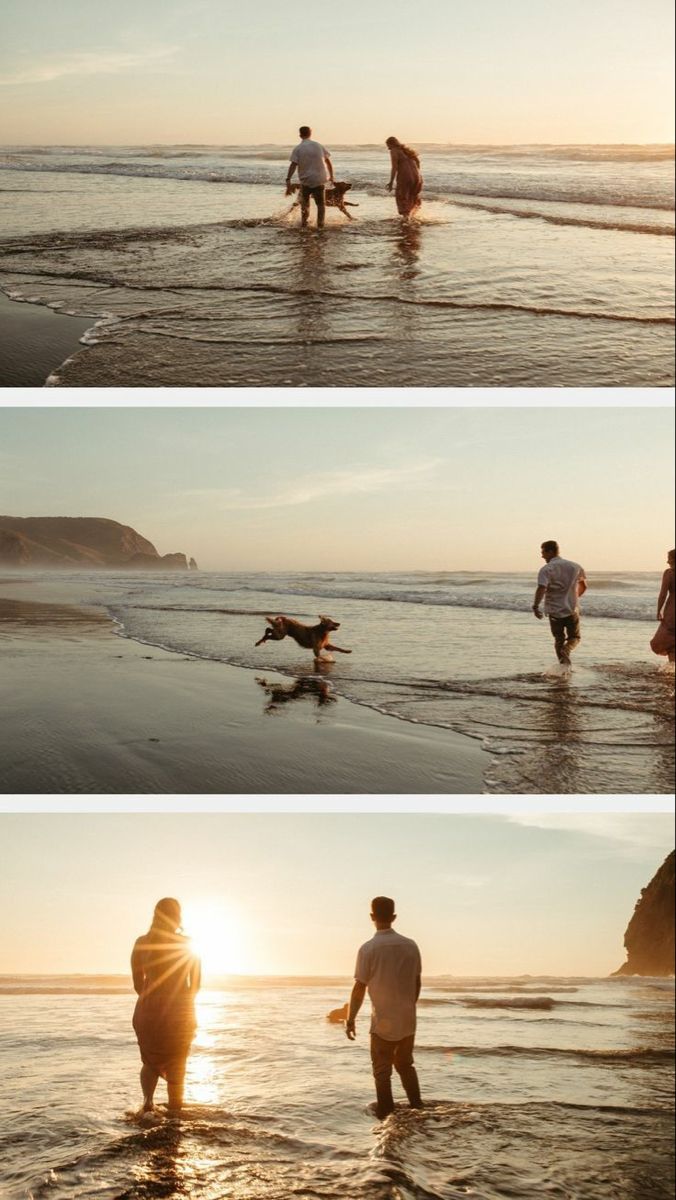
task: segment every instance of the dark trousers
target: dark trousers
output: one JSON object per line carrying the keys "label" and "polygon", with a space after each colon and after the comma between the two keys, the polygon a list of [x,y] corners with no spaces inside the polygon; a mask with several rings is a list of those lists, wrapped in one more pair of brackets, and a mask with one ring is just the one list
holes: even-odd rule
{"label": "dark trousers", "polygon": [[377,1116],[382,1120],[394,1110],[394,1103],[391,1082],[393,1066],[398,1073],[410,1104],[414,1108],[422,1107],[419,1082],[413,1059],[414,1035],[397,1041],[389,1041],[371,1033],[371,1058],[377,1098]]}
{"label": "dark trousers", "polygon": [[324,226],[325,216],[325,186],[323,185],[312,187],[301,185],[300,190],[300,194],[301,214],[302,224],[307,224],[309,216],[310,204],[310,199],[313,198],[317,208],[317,222],[319,227]]}
{"label": "dark trousers", "polygon": [[551,631],[555,641],[555,647],[558,659],[564,665],[570,663],[570,654],[578,645],[581,639],[580,630],[580,620],[579,613],[563,617],[549,617]]}

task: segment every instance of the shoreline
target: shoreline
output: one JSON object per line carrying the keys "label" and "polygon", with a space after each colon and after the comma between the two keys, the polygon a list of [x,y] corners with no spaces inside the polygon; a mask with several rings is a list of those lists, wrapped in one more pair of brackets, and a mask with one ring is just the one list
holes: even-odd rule
{"label": "shoreline", "polygon": [[490,757],[474,739],[451,731],[399,721],[326,691],[315,681],[294,681],[272,670],[258,672],[149,646],[115,634],[112,620],[99,609],[0,597],[0,637],[5,642],[0,690],[7,714],[0,735],[0,756],[3,762],[1,794],[120,794],[295,795],[330,794],[417,795],[481,794]]}
{"label": "shoreline", "polygon": [[0,288],[0,387],[26,388],[47,386],[54,373],[68,360],[84,348],[82,339],[100,318],[96,317],[78,317],[48,307],[46,303],[13,298]]}

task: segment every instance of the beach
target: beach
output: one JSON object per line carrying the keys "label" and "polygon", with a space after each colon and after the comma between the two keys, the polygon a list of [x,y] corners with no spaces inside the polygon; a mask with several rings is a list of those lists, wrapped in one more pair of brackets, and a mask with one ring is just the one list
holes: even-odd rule
{"label": "beach", "polygon": [[62,363],[81,348],[80,340],[92,323],[87,318],[67,316],[40,305],[13,302],[0,292],[0,386],[15,387],[40,387],[44,385],[54,367]]}
{"label": "beach", "polygon": [[[330,209],[325,232],[302,231],[283,187],[290,146],[0,147],[0,288],[8,296],[88,319],[84,346],[62,358],[55,346],[43,379],[53,386],[407,387],[666,386],[673,384],[673,146],[421,146],[425,186],[419,219],[401,222],[386,191],[389,162],[383,146],[333,146],[336,175],[352,183],[353,221]],[[13,366],[0,378],[1,385],[27,386],[26,369]]]}
{"label": "beach", "polygon": [[6,1054],[0,1094],[7,1115],[0,1138],[0,1182],[7,1200],[97,1196],[173,1200],[188,1195],[200,1200],[455,1200],[470,1195],[479,1200],[539,1200],[544,1195],[563,1200],[668,1200],[673,1194],[673,980],[550,977],[425,977],[419,1006],[416,1058],[426,1108],[410,1112],[396,1084],[397,1111],[379,1125],[367,1107],[374,1098],[368,1051],[368,1013],[358,1020],[356,1043],[347,1042],[343,1028],[327,1023],[326,1014],[348,998],[350,978],[245,978],[209,981],[198,999],[198,1031],[188,1066],[185,1109],[180,1120],[141,1124],[132,1116],[139,1103],[138,1053],[131,1026],[134,997],[127,976],[6,976],[0,977],[0,1034]]}
{"label": "beach", "polygon": [[[3,645],[0,696],[4,714],[0,739],[2,794],[51,793],[224,793],[337,794],[360,793],[480,793],[486,756],[478,744],[460,734],[403,724],[339,698],[326,698],[313,685],[290,696],[288,678],[263,668],[258,674],[224,664],[153,648],[115,636],[113,624],[103,610],[45,601],[45,591],[20,585],[0,587],[0,641]],[[27,592],[43,596],[38,602],[19,598]]]}
{"label": "beach", "polygon": [[[376,792],[605,793],[672,794],[674,667],[650,652],[659,572],[588,573],[589,589],[582,601],[582,640],[569,675],[558,668],[547,622],[535,622],[530,609],[534,580],[528,573],[406,572],[361,573],[45,571],[6,571],[0,578],[0,598],[46,605],[47,630],[56,605],[66,605],[76,621],[83,609],[97,613],[96,637],[89,624],[77,644],[79,669],[75,677],[69,659],[71,645],[52,624],[48,653],[29,625],[15,619],[0,625],[10,649],[0,685],[12,699],[13,721],[35,743],[35,723],[47,702],[53,754],[98,762],[91,729],[86,739],[71,716],[99,714],[98,733],[115,727],[120,759],[134,763],[113,786],[122,791]],[[256,647],[272,611],[310,623],[327,610],[342,623],[335,642],[353,652],[317,666],[290,638]],[[27,754],[14,764],[13,790],[48,790],[49,773]],[[56,776],[65,790],[110,790],[111,781],[101,769],[72,779],[64,758]],[[138,741],[137,726],[147,737],[169,737],[179,752],[168,770],[169,745]],[[195,730],[201,767],[195,776],[185,730]],[[159,712],[169,724],[158,728]]]}

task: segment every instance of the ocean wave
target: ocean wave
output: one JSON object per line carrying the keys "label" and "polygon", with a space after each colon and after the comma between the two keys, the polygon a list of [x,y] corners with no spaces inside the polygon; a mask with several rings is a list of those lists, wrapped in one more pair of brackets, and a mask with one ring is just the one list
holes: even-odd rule
{"label": "ocean wave", "polygon": [[[268,295],[292,298],[307,297],[315,302],[326,299],[352,303],[362,301],[370,306],[388,304],[415,308],[464,312],[495,312],[518,316],[557,317],[569,320],[591,321],[673,328],[676,320],[672,315],[647,315],[539,304],[519,304],[514,302],[494,300],[478,301],[454,299],[425,299],[382,292],[375,294],[342,291],[323,288],[286,287],[269,284],[253,283],[227,285],[223,283],[185,283],[168,279],[161,285],[152,280],[131,282],[112,273],[85,269],[69,271],[48,269],[33,266],[27,272],[10,267],[12,276],[29,275],[33,284],[39,279],[62,280],[120,288],[132,292],[214,293],[248,295]],[[283,339],[273,341],[251,337],[244,339],[221,337],[206,339],[201,335],[188,333],[178,334],[166,328],[157,328],[152,331],[158,337],[177,337],[194,342],[209,340],[216,344],[249,346],[287,344]],[[269,218],[260,218],[220,223],[236,227],[258,226],[273,223]],[[16,248],[6,241],[0,248],[5,254],[28,253],[32,247]],[[169,240],[177,231],[163,230],[156,235],[158,240]],[[342,339],[335,337],[316,341],[337,344]],[[379,338],[366,339],[362,336],[345,340],[383,340]],[[127,240],[143,241],[142,237],[136,236]]]}
{"label": "ocean wave", "polygon": [[[440,197],[463,196],[480,199],[588,205],[592,207],[635,208],[658,211],[672,211],[673,195],[657,195],[653,186],[634,184],[634,194],[618,194],[618,188],[596,187],[592,184],[585,188],[569,177],[568,181],[554,178],[534,183],[530,175],[521,183],[516,176],[492,178],[485,161],[476,163],[477,175],[469,181],[464,180],[462,172],[454,174],[451,162],[426,169],[426,194]],[[256,169],[255,162],[287,162],[287,153],[276,156],[273,152],[245,156],[250,165],[220,163],[181,165],[176,161],[180,156],[145,155],[147,161],[137,158],[118,158],[106,162],[50,161],[44,157],[36,162],[14,152],[0,156],[0,168],[15,171],[101,175],[226,185],[251,185],[279,189],[279,178],[269,170]],[[386,196],[386,189],[379,165],[371,169],[358,164],[349,174],[355,192],[373,190],[373,194]],[[654,159],[641,161],[667,161]]]}
{"label": "ocean wave", "polygon": [[567,1059],[584,1061],[592,1064],[615,1066],[625,1064],[647,1065],[674,1064],[675,1050],[645,1047],[611,1050],[603,1050],[569,1047],[561,1047],[498,1045],[488,1047],[468,1045],[431,1045],[419,1044],[416,1048],[418,1052],[438,1053],[466,1058],[516,1058]]}
{"label": "ocean wave", "polygon": [[459,207],[527,219],[537,219],[553,225],[657,235],[674,237],[676,227],[672,224],[659,224],[643,221],[623,220],[592,216],[579,217],[567,214],[511,207],[509,205],[471,200],[463,201],[452,199],[446,203]]}
{"label": "ocean wave", "polygon": [[[450,593],[439,595],[411,591],[401,592],[384,590],[376,592],[356,587],[339,590],[319,586],[297,587],[281,584],[277,586],[244,585],[231,588],[213,587],[213,591],[230,592],[248,591],[274,595],[288,595],[296,599],[304,597],[330,600],[338,604],[344,601],[360,601],[369,604],[396,603],[432,607],[465,608],[530,614],[530,604],[527,598],[491,596],[454,595]],[[133,609],[155,611],[179,611],[196,614],[209,613],[238,616],[268,615],[263,609],[243,607],[225,607],[209,605],[133,605],[121,604],[116,606],[119,612]],[[585,619],[629,620],[654,623],[654,614],[646,612],[646,606],[620,603],[605,603],[603,610],[596,611],[587,605],[584,610]],[[304,615],[286,610],[284,615]]]}

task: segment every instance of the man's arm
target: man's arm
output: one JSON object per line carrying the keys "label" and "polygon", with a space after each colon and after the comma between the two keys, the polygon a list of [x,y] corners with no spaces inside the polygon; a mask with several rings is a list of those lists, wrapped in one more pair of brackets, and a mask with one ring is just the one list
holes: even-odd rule
{"label": "man's arm", "polygon": [[416,978],[416,992],[415,997],[416,1005],[419,998],[421,990],[421,976],[419,973]]}
{"label": "man's arm", "polygon": [[297,168],[297,163],[290,161],[289,168],[287,173],[286,182],[286,193],[287,195],[291,194],[291,189],[290,187],[293,176]]}
{"label": "man's arm", "polygon": [[349,1040],[355,1040],[356,1036],[355,1021],[363,1003],[366,992],[366,985],[358,980],[355,980],[350,999],[346,1024],[346,1034]]}
{"label": "man's arm", "polygon": [[577,590],[578,592],[578,597],[580,597],[586,592],[587,588],[587,583],[585,574],[583,569],[581,571],[578,580]]}
{"label": "man's arm", "polygon": [[533,612],[537,619],[543,619],[543,614],[540,607],[546,593],[547,589],[545,585],[538,585],[535,592],[532,608]]}
{"label": "man's arm", "polygon": [[329,174],[329,178],[331,183],[335,183],[334,171],[332,161],[329,153],[325,151],[324,160],[325,164],[327,168]]}

